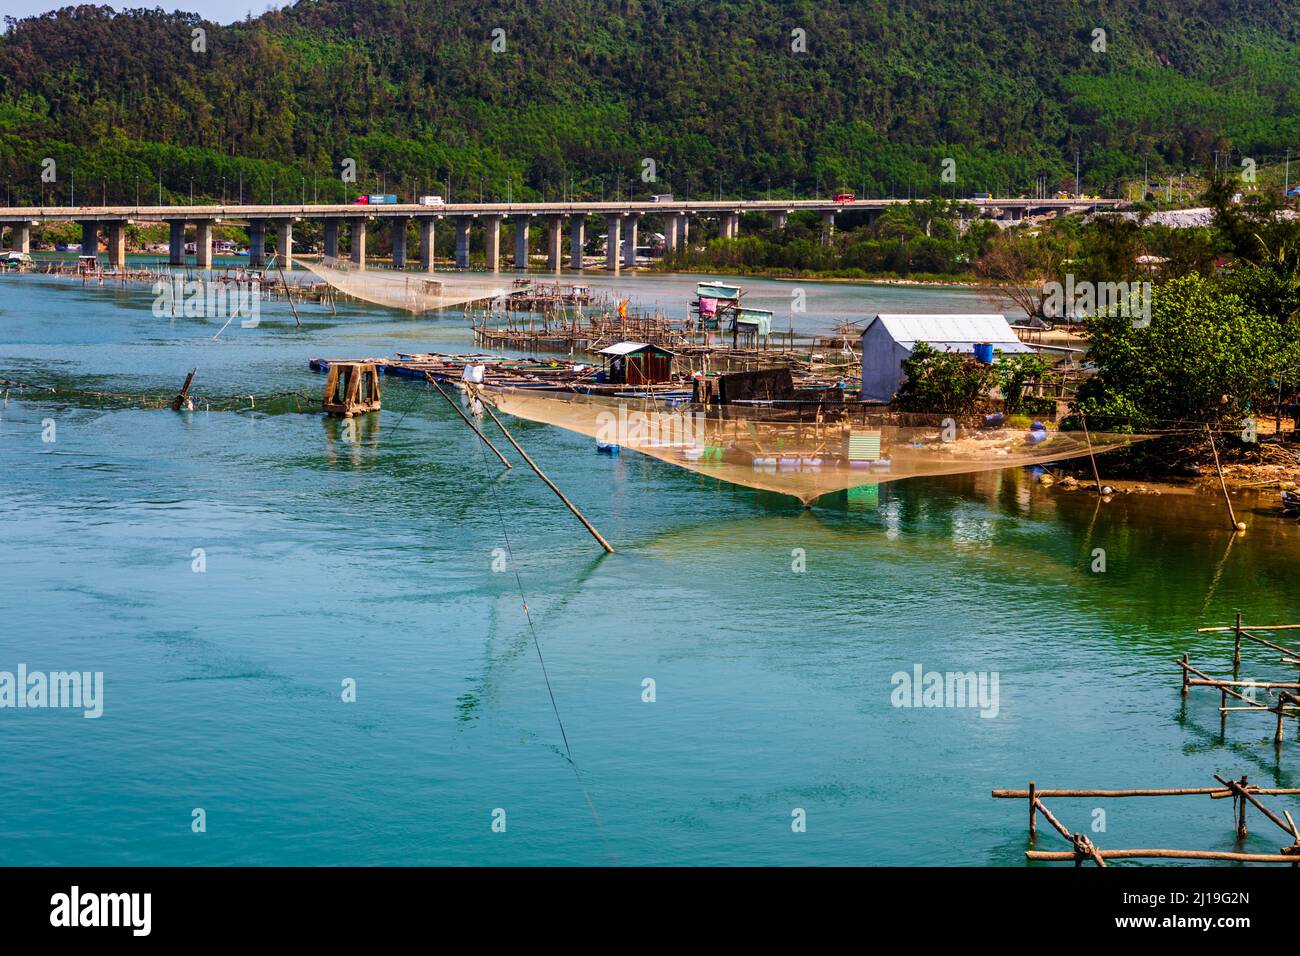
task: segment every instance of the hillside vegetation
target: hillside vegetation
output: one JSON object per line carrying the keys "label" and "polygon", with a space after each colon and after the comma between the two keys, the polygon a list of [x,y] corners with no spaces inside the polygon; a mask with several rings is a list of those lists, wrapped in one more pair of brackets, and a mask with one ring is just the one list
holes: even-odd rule
{"label": "hillside vegetation", "polygon": [[[42,158],[55,158],[60,178],[45,193],[66,202],[75,173],[79,201],[155,199],[195,196],[337,200],[363,190],[452,192],[453,198],[605,196],[671,191],[681,195],[808,194],[848,188],[865,195],[942,195],[1031,190],[1041,174],[1052,189],[1072,178],[1076,149],[1082,158],[1084,191],[1098,192],[1144,169],[1191,168],[1219,151],[1221,162],[1271,161],[1300,139],[1300,6],[1293,0],[1113,0],[1102,4],[1049,0],[598,0],[466,2],[462,0],[308,0],[228,27],[189,15],[83,6],[9,23],[0,43],[0,168],[12,196],[37,201]],[[338,179],[344,158],[357,161],[357,185]],[[956,183],[940,181],[943,159],[955,159]],[[646,158],[656,165],[656,182],[640,179]],[[793,52],[794,30],[804,31],[807,52]],[[1097,50],[1096,30],[1105,30],[1105,52]],[[207,32],[197,53],[194,28]]]}

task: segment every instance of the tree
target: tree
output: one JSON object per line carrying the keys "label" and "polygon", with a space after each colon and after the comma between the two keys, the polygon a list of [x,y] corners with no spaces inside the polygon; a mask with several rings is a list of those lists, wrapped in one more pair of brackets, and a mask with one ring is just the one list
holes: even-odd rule
{"label": "tree", "polygon": [[896,403],[902,410],[958,415],[971,414],[998,380],[998,373],[994,367],[957,352],[940,351],[928,343],[918,342],[901,366],[906,379],[896,395]]}
{"label": "tree", "polygon": [[1300,367],[1300,345],[1294,325],[1273,316],[1260,315],[1230,284],[1189,275],[1154,289],[1150,323],[1143,328],[1117,310],[1090,318],[1086,325],[1090,356],[1098,371],[1080,387],[1075,408],[1086,415],[1091,426],[1107,430],[1137,430],[1164,428],[1187,422],[1215,423],[1238,420],[1271,399],[1277,378]]}

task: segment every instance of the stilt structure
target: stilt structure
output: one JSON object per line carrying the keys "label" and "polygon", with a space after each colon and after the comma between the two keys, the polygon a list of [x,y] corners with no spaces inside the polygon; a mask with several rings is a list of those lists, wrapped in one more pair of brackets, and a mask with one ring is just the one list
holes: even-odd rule
{"label": "stilt structure", "polygon": [[340,417],[350,417],[379,410],[381,406],[381,392],[377,368],[373,363],[351,362],[335,362],[329,368],[321,406],[326,413]]}

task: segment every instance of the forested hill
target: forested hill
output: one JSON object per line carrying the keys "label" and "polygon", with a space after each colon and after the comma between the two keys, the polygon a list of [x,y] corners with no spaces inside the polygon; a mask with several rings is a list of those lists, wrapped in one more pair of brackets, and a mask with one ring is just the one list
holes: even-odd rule
{"label": "forested hill", "polygon": [[[338,168],[345,156],[356,159],[361,187],[407,193],[451,182],[453,198],[614,194],[654,159],[659,183],[635,182],[635,192],[755,194],[847,187],[870,195],[936,192],[943,158],[955,158],[959,192],[1027,190],[1041,172],[1055,183],[1072,174],[1078,149],[1088,192],[1151,168],[1190,168],[1212,155],[1269,161],[1300,142],[1300,0],[804,0],[304,0],[294,6],[225,28],[186,14],[83,6],[9,23],[0,44],[0,170],[17,198],[35,199],[43,157],[57,159],[62,190],[74,172],[84,196],[156,198],[159,174],[169,195],[233,195],[240,180],[246,197],[344,196]],[[802,30],[807,52],[794,51]]]}

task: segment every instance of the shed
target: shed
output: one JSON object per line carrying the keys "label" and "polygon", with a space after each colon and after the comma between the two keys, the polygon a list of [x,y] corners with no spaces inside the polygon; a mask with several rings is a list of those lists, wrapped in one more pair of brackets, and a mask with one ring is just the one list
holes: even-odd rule
{"label": "shed", "polygon": [[605,381],[614,384],[636,385],[657,384],[672,381],[673,353],[656,345],[634,342],[621,342],[600,350],[598,354],[606,357]]}
{"label": "shed", "polygon": [[1035,351],[1023,343],[1002,314],[877,314],[862,332],[862,400],[890,402],[904,380],[901,363],[907,359],[918,342],[924,342],[939,350],[974,354],[976,344],[991,344],[995,350],[1007,354],[1026,354]]}

